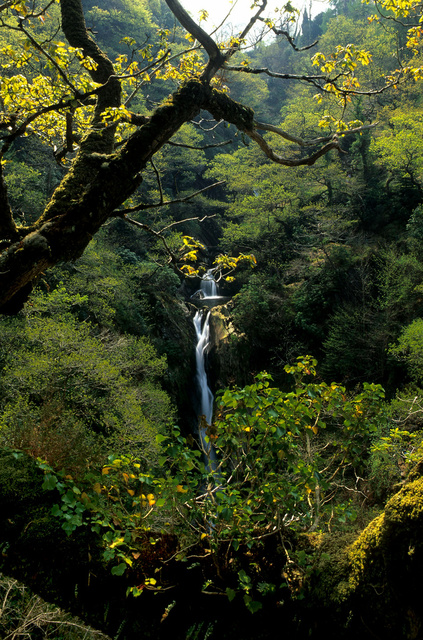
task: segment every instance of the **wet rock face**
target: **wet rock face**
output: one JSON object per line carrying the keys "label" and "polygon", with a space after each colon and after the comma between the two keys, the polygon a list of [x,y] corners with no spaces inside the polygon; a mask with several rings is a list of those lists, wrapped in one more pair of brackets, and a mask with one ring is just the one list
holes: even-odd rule
{"label": "wet rock face", "polygon": [[211,296],[205,297],[200,290],[194,294],[191,298],[191,302],[195,307],[199,308],[203,308],[203,307],[211,309],[217,306],[221,306],[227,303],[230,299],[229,297],[219,296]]}
{"label": "wet rock face", "polygon": [[227,342],[230,336],[236,332],[231,320],[229,308],[225,305],[219,305],[221,306],[214,307],[211,312],[210,334],[211,344],[211,348],[219,350],[222,342]]}
{"label": "wet rock face", "polygon": [[247,346],[246,336],[237,332],[233,324],[231,314],[231,302],[227,304],[215,307],[211,309],[210,330],[210,349],[208,354],[209,378],[213,391],[234,385],[241,386],[252,380],[245,380],[249,370],[246,362]]}

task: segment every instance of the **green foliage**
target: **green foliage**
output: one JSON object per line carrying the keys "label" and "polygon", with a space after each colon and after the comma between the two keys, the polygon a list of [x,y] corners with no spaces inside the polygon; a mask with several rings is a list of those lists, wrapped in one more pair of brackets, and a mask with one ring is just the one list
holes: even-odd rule
{"label": "green foliage", "polygon": [[423,117],[420,109],[411,110],[408,104],[405,112],[402,107],[389,114],[388,127],[380,132],[373,145],[373,149],[384,169],[388,171],[398,179],[408,177],[421,188],[423,177]]}
{"label": "green foliage", "polygon": [[22,211],[32,218],[38,217],[42,212],[46,204],[47,200],[46,194],[40,189],[41,171],[35,169],[23,162],[13,162],[6,175],[6,182],[11,204],[14,208]]}
{"label": "green foliage", "polygon": [[375,440],[371,447],[369,464],[370,472],[370,485],[378,498],[383,500],[393,492],[411,469],[421,459],[423,452],[423,434],[421,430],[413,431],[395,426],[390,428],[388,433]]}
{"label": "green foliage", "polygon": [[350,304],[336,311],[330,319],[327,337],[323,344],[325,355],[323,366],[324,375],[336,376],[352,383],[368,378],[381,379],[383,372],[383,366],[385,359],[385,351],[387,344],[386,336],[380,323],[381,319],[375,310],[366,305],[360,306]]}
{"label": "green foliage", "polygon": [[417,386],[421,387],[423,383],[422,369],[423,363],[423,320],[419,317],[403,329],[397,343],[390,346],[389,351],[398,361],[404,363],[408,375]]}
{"label": "green foliage", "polygon": [[39,293],[25,316],[11,320],[3,320],[1,395],[1,441],[6,445],[20,448],[32,454],[46,459],[57,468],[65,467],[79,469],[104,454],[107,445],[122,451],[129,448],[141,451],[151,461],[157,454],[155,436],[165,425],[172,415],[169,399],[156,383],[166,369],[165,358],[158,358],[154,349],[147,339],[128,336],[98,335],[90,323],[79,323],[71,311],[79,309],[86,301],[86,296],[72,295],[62,286],[49,293]]}
{"label": "green foliage", "polygon": [[[139,554],[136,540],[155,531],[180,533],[192,543],[192,538],[217,560],[223,547],[232,555],[247,549],[253,556],[270,536],[285,538],[287,531],[332,527],[345,525],[347,518],[354,518],[354,508],[343,494],[348,478],[345,471],[350,467],[360,470],[366,449],[382,415],[383,390],[378,385],[365,385],[362,392],[348,398],[343,386],[314,382],[316,361],[309,357],[303,357],[285,371],[294,377],[294,391],[284,392],[270,386],[271,377],[264,373],[257,376],[255,383],[242,389],[226,390],[219,399],[217,418],[207,432],[203,452],[190,446],[176,427],[169,436],[159,435],[155,438],[164,453],[158,460],[158,466],[145,469],[142,461],[131,456],[111,456],[100,477],[91,475],[77,485],[71,477],[55,473],[47,463],[39,463],[45,473],[44,490],[59,491],[61,502],[53,507],[53,514],[64,520],[63,527],[70,535],[76,527],[89,526],[102,536],[105,561],[110,562],[113,574],[120,576]],[[278,586],[262,580],[259,569],[249,572],[242,567],[237,573],[237,585],[226,594],[231,600],[239,590],[248,609],[253,613],[261,608],[261,596],[272,593]],[[150,577],[143,587],[130,587],[129,592],[136,596],[145,588],[155,590],[161,587]],[[211,442],[216,452],[216,459],[210,457]],[[199,496],[198,486],[205,488]]]}
{"label": "green foliage", "polygon": [[423,227],[423,208],[420,204],[412,213],[409,219],[407,226],[407,239],[413,253],[420,259],[422,255]]}
{"label": "green foliage", "polygon": [[156,30],[150,7],[145,1],[121,0],[116,3],[104,3],[104,7],[90,1],[84,3],[87,7],[87,21],[94,26],[100,44],[104,46],[115,56],[129,51],[132,45],[135,49],[137,44],[140,49],[145,47],[145,38],[151,38]]}
{"label": "green foliage", "polygon": [[[219,400],[219,413],[210,437],[215,446],[220,463],[216,474],[221,486],[217,488],[213,530],[239,544],[254,544],[254,540],[260,538],[259,530],[269,522],[277,530],[288,523],[312,526],[312,522],[323,522],[325,517],[320,510],[324,492],[329,490],[328,479],[332,473],[338,474],[344,464],[358,465],[365,448],[365,441],[375,429],[375,420],[381,409],[382,389],[375,385],[365,385],[362,393],[347,400],[345,388],[335,384],[308,382],[307,376],[315,376],[315,361],[309,358],[300,358],[295,366],[285,367],[285,371],[295,377],[295,391],[286,393],[270,386],[268,375],[260,374],[255,384],[225,392]],[[336,445],[339,457],[331,473],[322,470],[326,465],[323,452],[326,442],[325,430],[329,431],[331,444]]]}
{"label": "green foliage", "polygon": [[[62,521],[62,528],[69,536],[79,527],[87,527],[100,536],[103,549],[103,561],[109,565],[112,575],[122,576],[128,567],[132,567],[140,556],[140,544],[155,545],[155,534],[160,530],[168,532],[177,526],[178,508],[181,504],[186,502],[187,489],[178,484],[178,477],[160,476],[159,469],[145,472],[145,459],[137,458],[131,455],[109,455],[107,464],[102,467],[101,474],[87,473],[76,482],[73,477],[63,472],[57,472],[45,461],[38,459],[37,464],[44,473],[44,481],[42,487],[45,491],[53,491],[59,494],[60,502],[53,505],[50,513]],[[162,588],[154,577],[146,577],[142,585],[128,587],[128,593],[136,597],[142,594],[143,588],[156,591]],[[196,458],[194,453],[185,451],[183,455],[184,460],[183,469],[194,466],[185,461]],[[179,432],[176,428],[172,435],[184,443]],[[157,445],[166,440],[165,436],[157,436]]]}
{"label": "green foliage", "polygon": [[[285,393],[271,386],[271,377],[264,373],[259,375],[254,383],[242,389],[226,390],[219,399],[216,419],[207,432],[203,451],[193,448],[175,427],[169,435],[156,435],[156,444],[162,451],[155,467],[132,455],[111,455],[100,473],[81,474],[77,479],[64,472],[57,472],[48,462],[37,460],[44,473],[43,489],[59,498],[52,508],[52,514],[61,520],[63,529],[69,536],[82,527],[89,528],[100,537],[105,562],[114,576],[129,575],[128,567],[143,573],[143,580],[128,586],[128,595],[141,596],[144,590],[157,591],[161,589],[158,559],[148,560],[150,550],[160,543],[160,534],[177,534],[180,542],[177,558],[184,561],[193,544],[228,573],[223,590],[229,599],[240,598],[251,613],[259,611],[267,598],[280,594],[289,587],[295,597],[302,597],[301,585],[304,577],[314,570],[315,559],[305,550],[285,551],[290,561],[282,579],[269,576],[257,560],[270,539],[276,539],[286,546],[293,531],[339,529],[350,526],[357,512],[351,498],[356,479],[350,469],[360,473],[365,451],[383,419],[383,391],[378,385],[365,385],[362,392],[348,397],[344,387],[315,381],[316,360],[306,356],[285,370],[293,379],[293,390]],[[209,578],[202,589],[222,589]],[[207,449],[212,442],[217,453],[210,463]]]}

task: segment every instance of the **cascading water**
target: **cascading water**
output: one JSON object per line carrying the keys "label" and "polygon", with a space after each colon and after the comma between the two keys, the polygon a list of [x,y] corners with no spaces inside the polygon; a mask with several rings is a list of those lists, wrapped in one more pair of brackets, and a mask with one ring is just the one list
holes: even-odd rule
{"label": "cascading water", "polygon": [[217,285],[215,279],[213,275],[213,269],[209,269],[203,277],[201,282],[200,291],[204,294],[203,298],[218,298],[217,289]]}
{"label": "cascading water", "polygon": [[197,339],[196,350],[196,378],[200,393],[200,415],[204,416],[207,424],[211,423],[213,408],[213,395],[208,385],[207,374],[205,368],[205,357],[209,347],[210,327],[210,310],[204,315],[203,310],[197,310],[194,319],[194,325]]}
{"label": "cascading water", "polygon": [[[210,345],[210,310],[202,309],[198,309],[194,317],[194,325],[197,339],[196,350],[196,380],[200,394],[200,415],[199,434],[201,441],[202,447],[209,461],[209,466],[214,467],[215,456],[213,448],[209,440],[206,435],[207,426],[212,422],[214,398],[209,386],[206,369],[206,355]],[[202,300],[218,299],[217,286],[211,269],[202,278],[200,290],[193,296]]]}

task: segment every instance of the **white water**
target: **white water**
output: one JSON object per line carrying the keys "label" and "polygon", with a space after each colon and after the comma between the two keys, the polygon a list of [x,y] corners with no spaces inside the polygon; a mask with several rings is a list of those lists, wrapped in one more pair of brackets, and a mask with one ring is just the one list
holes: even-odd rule
{"label": "white water", "polygon": [[[196,380],[200,394],[199,433],[203,450],[211,462],[215,461],[215,456],[213,448],[206,434],[207,426],[211,425],[213,414],[213,408],[214,398],[209,386],[206,369],[206,354],[210,347],[210,310],[198,309],[194,317],[194,325],[197,339],[196,350]],[[217,286],[212,274],[212,270],[208,270],[202,279],[200,291],[202,299],[213,298],[217,298]]]}
{"label": "white water", "polygon": [[210,345],[209,339],[210,333],[210,310],[205,315],[202,310],[197,310],[194,319],[194,325],[197,339],[196,350],[196,379],[200,393],[200,415],[204,416],[208,425],[211,424],[213,409],[213,395],[208,385],[207,374],[205,368],[205,357]]}
{"label": "white water", "polygon": [[204,295],[204,298],[214,298],[218,296],[217,289],[217,285],[213,275],[213,270],[209,269],[203,277],[201,282],[200,291],[202,291]]}

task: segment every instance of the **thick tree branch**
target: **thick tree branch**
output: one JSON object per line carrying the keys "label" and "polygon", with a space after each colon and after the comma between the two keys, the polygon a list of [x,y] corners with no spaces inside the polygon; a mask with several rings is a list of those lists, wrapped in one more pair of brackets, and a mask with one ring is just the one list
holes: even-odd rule
{"label": "thick tree branch", "polygon": [[291,167],[295,166],[310,165],[314,164],[317,160],[331,150],[336,148],[340,151],[339,141],[336,135],[329,142],[314,153],[304,158],[284,158],[278,154],[276,154],[263,138],[255,131],[246,131],[247,135],[253,139],[259,146],[269,159],[278,164]]}
{"label": "thick tree branch", "polygon": [[[261,15],[267,6],[267,0],[261,0],[259,7],[257,11],[250,19],[246,26],[239,35],[237,39],[238,39],[240,43],[245,40],[246,37],[251,30],[253,28],[257,21],[262,20]],[[226,61],[240,48],[240,44],[238,44],[228,51],[225,57]]]}
{"label": "thick tree branch", "polygon": [[3,166],[0,161],[0,239],[14,240],[17,236],[17,229],[13,217],[12,211],[10,207],[7,195],[7,189],[3,175]]}
{"label": "thick tree branch", "polygon": [[209,57],[209,62],[203,75],[203,80],[210,80],[222,65],[224,61],[224,56],[213,39],[192,19],[182,6],[178,0],[165,0],[169,8],[184,28],[203,46]]}
{"label": "thick tree branch", "polygon": [[91,134],[79,152],[71,169],[54,194],[42,217],[34,226],[34,230],[21,241],[10,246],[0,257],[0,307],[5,312],[16,312],[13,301],[9,307],[3,306],[21,290],[27,291],[36,277],[46,269],[63,260],[73,260],[80,256],[94,235],[115,209],[133,193],[142,180],[141,173],[151,158],[180,128],[186,122],[195,117],[210,90],[198,81],[192,81],[182,88],[150,117],[149,121],[134,133],[115,155],[106,155],[97,152],[98,147],[102,148],[102,141]]}
{"label": "thick tree branch", "polygon": [[[98,99],[92,124],[97,128],[103,128],[101,122],[101,115],[107,107],[118,107],[121,103],[121,84],[114,74],[113,64],[95,42],[88,32],[86,27],[81,0],[60,0],[63,31],[70,45],[81,49],[85,57],[89,57],[93,59],[97,66],[89,71],[93,81],[103,85],[98,92]],[[107,152],[111,151],[113,147],[114,127],[106,129],[101,138],[103,143],[102,148],[98,147],[98,151]]]}
{"label": "thick tree branch", "polygon": [[[333,138],[333,134],[326,136],[308,140],[295,136],[273,125],[261,122],[255,121],[255,129],[258,130],[258,129],[272,132],[286,140],[294,143],[301,147],[309,147],[330,142]],[[376,127],[378,123],[373,123],[368,125],[364,125],[354,128],[336,132],[338,137],[362,132]]]}
{"label": "thick tree branch", "polygon": [[[68,41],[71,46],[81,48],[85,56],[91,57],[96,63],[97,67],[91,70],[90,73],[94,81],[100,84],[105,85],[114,73],[113,64],[95,42],[88,32],[85,22],[81,0],[60,0],[61,10],[62,28]],[[117,91],[119,97],[121,91]]]}
{"label": "thick tree branch", "polygon": [[189,15],[182,6],[178,0],[166,0],[166,3],[172,12],[182,25],[192,36],[196,40],[202,45],[209,57],[209,61],[201,77],[203,81],[209,82],[218,70],[227,61],[239,50],[241,41],[242,42],[254,26],[267,6],[267,0],[262,0],[257,11],[227,51],[224,55],[215,42]]}

